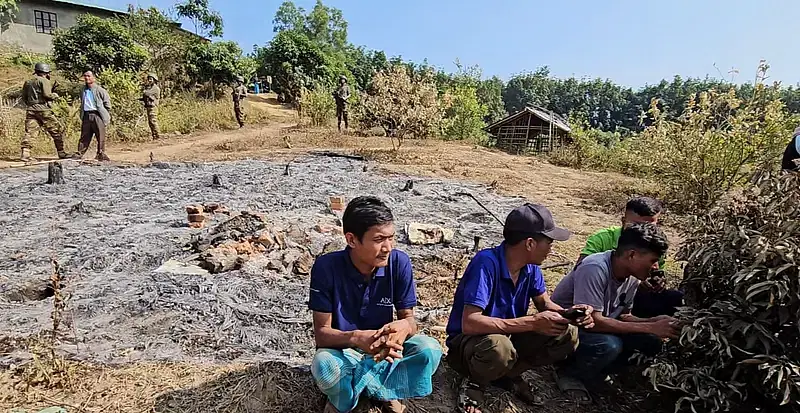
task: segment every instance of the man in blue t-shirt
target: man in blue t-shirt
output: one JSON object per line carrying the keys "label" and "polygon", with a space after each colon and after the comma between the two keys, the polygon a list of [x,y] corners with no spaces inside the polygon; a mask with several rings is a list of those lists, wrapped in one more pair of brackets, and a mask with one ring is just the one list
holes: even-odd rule
{"label": "man in blue t-shirt", "polygon": [[317,348],[312,364],[312,374],[318,387],[327,397],[325,413],[348,412],[356,408],[361,394],[366,393],[370,398],[383,402],[383,411],[402,412],[404,408],[399,400],[430,395],[432,391],[432,377],[441,359],[442,349],[436,340],[419,334],[413,311],[417,301],[410,259],[405,253],[394,249],[395,230],[391,210],[379,199],[372,197],[358,197],[349,203],[343,215],[343,229],[348,245],[346,249],[319,257],[312,268],[309,307],[313,312],[314,335]]}
{"label": "man in blue t-shirt", "polygon": [[[592,328],[592,308],[585,305],[575,306],[578,315],[568,313],[549,298],[541,270],[539,266],[551,251],[553,241],[566,241],[570,236],[569,231],[557,227],[549,210],[542,205],[526,204],[511,212],[506,219],[503,234],[505,241],[497,247],[481,251],[473,258],[457,288],[447,328],[448,363],[457,371],[466,377],[459,391],[459,412],[478,413],[485,389],[491,383],[513,392],[524,401],[533,404],[541,403],[541,398],[520,376],[534,366],[546,365],[565,360],[578,346],[578,326]],[[539,311],[535,314],[528,315],[531,300]]]}

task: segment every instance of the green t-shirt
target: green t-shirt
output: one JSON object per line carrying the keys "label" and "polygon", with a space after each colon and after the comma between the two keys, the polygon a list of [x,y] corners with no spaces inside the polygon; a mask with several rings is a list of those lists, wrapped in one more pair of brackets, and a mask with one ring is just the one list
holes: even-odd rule
{"label": "green t-shirt", "polygon": [[[589,237],[586,242],[584,249],[581,251],[581,255],[589,256],[596,253],[600,253],[615,249],[616,249],[622,230],[622,226],[614,226],[599,231]],[[659,261],[659,268],[663,270],[665,263],[663,256]]]}

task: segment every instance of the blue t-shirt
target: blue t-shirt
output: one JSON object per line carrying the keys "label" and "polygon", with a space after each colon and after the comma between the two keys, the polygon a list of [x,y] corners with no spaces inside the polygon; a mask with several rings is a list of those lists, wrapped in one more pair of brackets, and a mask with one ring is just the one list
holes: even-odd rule
{"label": "blue t-shirt", "polygon": [[506,319],[513,319],[527,315],[531,299],[545,293],[546,287],[541,269],[535,265],[528,265],[522,268],[516,286],[514,285],[505,260],[505,242],[497,247],[480,251],[470,262],[456,290],[454,302],[447,326],[448,343],[456,336],[462,333],[462,318],[465,305],[471,305],[483,309],[483,314],[492,317]]}
{"label": "blue t-shirt", "polygon": [[309,308],[314,311],[332,314],[332,328],[342,331],[367,330],[378,329],[394,320],[394,310],[410,309],[417,305],[417,300],[410,258],[403,252],[395,249],[391,252],[387,267],[378,269],[368,283],[352,263],[349,247],[347,249],[327,254],[318,258],[312,268],[311,275]]}

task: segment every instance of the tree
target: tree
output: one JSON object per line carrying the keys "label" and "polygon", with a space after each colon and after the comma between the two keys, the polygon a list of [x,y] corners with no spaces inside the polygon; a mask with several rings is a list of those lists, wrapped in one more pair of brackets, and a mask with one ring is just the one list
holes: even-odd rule
{"label": "tree", "polygon": [[202,34],[211,37],[221,37],[223,34],[223,21],[221,16],[217,11],[210,10],[208,0],[184,0],[183,3],[176,4],[176,10],[179,16],[186,18],[192,21],[194,25],[196,34]]}
{"label": "tree", "polygon": [[479,103],[486,107],[486,114],[484,121],[488,124],[492,123],[503,118],[507,115],[504,105],[502,94],[504,85],[502,80],[496,76],[480,81],[477,87],[476,93]]}
{"label": "tree", "polygon": [[4,31],[8,29],[10,23],[11,23],[19,9],[18,10],[17,0],[0,0],[0,28]]}
{"label": "tree", "polygon": [[149,57],[147,51],[135,42],[129,30],[118,21],[113,19],[106,19],[86,14],[77,18],[76,25],[66,30],[58,31],[53,37],[53,51],[54,61],[59,68],[74,78],[79,77],[84,71],[89,69],[99,72],[105,69],[134,72],[140,71]]}
{"label": "tree", "polygon": [[421,73],[413,79],[405,66],[394,66],[387,70],[377,74],[373,80],[370,92],[365,98],[363,105],[364,116],[363,121],[367,127],[382,126],[389,137],[397,138],[400,146],[404,138],[411,135],[417,138],[423,138],[433,135],[437,131],[442,119],[442,112],[438,99],[438,94],[430,72]]}
{"label": "tree", "polygon": [[130,6],[129,13],[121,19],[137,43],[147,50],[150,58],[143,69],[155,72],[160,76],[162,87],[168,83],[186,84],[188,80],[185,73],[185,62],[186,52],[192,42],[198,42],[196,38],[178,30],[179,24],[154,7],[143,9]]}
{"label": "tree", "polygon": [[211,82],[215,85],[232,83],[236,76],[248,76],[253,74],[245,72],[254,69],[253,61],[243,55],[241,48],[233,41],[220,41],[211,43],[198,43],[191,46],[187,52],[187,70],[192,79],[198,82]]}
{"label": "tree", "polygon": [[388,68],[389,66],[385,53],[381,51],[368,50],[363,47],[357,47],[349,46],[346,51],[346,67],[355,79],[356,85],[360,90],[367,90],[374,76],[378,73]]}
{"label": "tree", "polygon": [[[294,101],[303,87],[311,88],[311,84],[314,80],[332,85],[338,72],[333,68],[337,65],[324,53],[320,45],[310,39],[306,34],[296,31],[283,31],[278,33],[266,47],[257,51],[257,62],[264,72],[271,74],[277,83],[277,91],[284,94],[288,101]],[[344,67],[340,67],[338,71],[345,71]]]}
{"label": "tree", "polygon": [[444,133],[448,138],[460,140],[469,139],[476,139],[481,140],[484,135],[483,128],[485,126],[484,119],[488,112],[485,106],[479,102],[476,93],[476,88],[469,84],[462,84],[454,87],[446,94],[444,98],[446,107],[444,122]]}
{"label": "tree", "polygon": [[339,50],[343,49],[347,43],[347,33],[348,23],[344,20],[342,11],[336,8],[328,7],[323,4],[321,0],[317,0],[316,5],[306,17],[306,31],[310,38],[322,44],[327,45]]}
{"label": "tree", "polygon": [[296,6],[292,1],[284,1],[278,9],[273,20],[273,32],[277,33],[284,31],[303,31],[305,28],[305,10],[301,7]]}

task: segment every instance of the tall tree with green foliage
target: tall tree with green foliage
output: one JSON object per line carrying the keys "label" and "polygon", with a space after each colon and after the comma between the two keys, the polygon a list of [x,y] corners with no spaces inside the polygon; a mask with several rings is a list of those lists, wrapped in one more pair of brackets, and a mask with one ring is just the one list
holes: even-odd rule
{"label": "tall tree with green foliage", "polygon": [[502,96],[504,84],[502,80],[495,75],[491,78],[482,80],[478,83],[476,91],[477,98],[480,104],[486,107],[486,114],[484,121],[488,124],[504,118],[507,114]]}
{"label": "tall tree with green foliage", "polygon": [[199,83],[211,82],[215,85],[226,84],[232,84],[236,76],[248,76],[252,74],[245,72],[254,70],[252,59],[245,57],[237,43],[230,41],[221,41],[210,43],[195,43],[187,50],[187,70],[192,79]]}
{"label": "tall tree with green foliage", "polygon": [[176,11],[179,16],[189,19],[194,25],[196,34],[212,37],[221,37],[223,34],[223,19],[219,13],[210,9],[208,0],[186,0],[175,5]]}
{"label": "tall tree with green foliage", "polygon": [[19,10],[17,3],[17,0],[0,0],[0,27],[4,31],[7,29]]}
{"label": "tall tree with green foliage", "polygon": [[99,73],[104,69],[111,69],[121,71],[137,72],[142,69],[149,57],[148,52],[136,42],[128,29],[118,20],[101,18],[93,15],[86,14],[78,17],[75,25],[66,30],[58,31],[53,38],[53,53],[54,61],[58,67],[72,77],[77,79],[85,70],[93,70]]}
{"label": "tall tree with green foliage", "polygon": [[273,20],[273,32],[277,33],[284,31],[302,31],[305,29],[306,13],[304,9],[295,5],[293,1],[284,1],[278,9]]}
{"label": "tall tree with green foliage", "polygon": [[197,38],[179,30],[179,24],[159,10],[153,7],[144,9],[130,6],[128,14],[121,18],[123,23],[128,29],[136,42],[148,51],[150,58],[143,68],[148,71],[156,72],[162,80],[162,89],[165,83],[176,83],[183,87],[188,80],[185,72],[185,64],[186,52],[192,43],[201,42]]}
{"label": "tall tree with green foliage", "polygon": [[309,37],[324,45],[327,45],[339,50],[343,49],[347,43],[347,33],[348,23],[344,18],[341,10],[336,8],[325,6],[321,0],[317,0],[315,6],[312,10],[306,17],[306,31]]}

